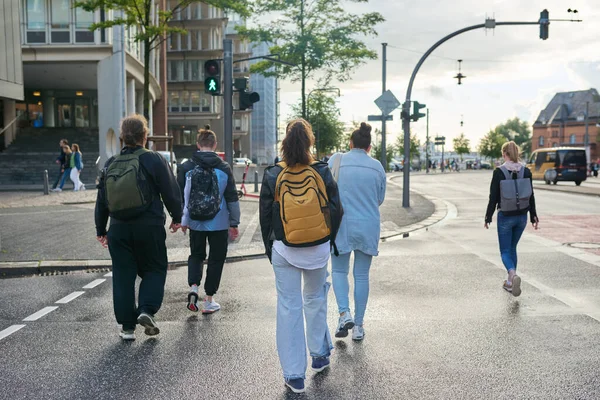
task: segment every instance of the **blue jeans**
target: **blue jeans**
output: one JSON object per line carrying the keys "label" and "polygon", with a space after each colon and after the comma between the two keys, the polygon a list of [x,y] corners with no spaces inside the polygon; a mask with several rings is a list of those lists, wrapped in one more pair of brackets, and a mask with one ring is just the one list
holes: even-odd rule
{"label": "blue jeans", "polygon": [[[355,249],[354,254],[354,266],[353,270],[354,282],[355,325],[363,325],[364,316],[368,300],[369,292],[369,271],[373,257]],[[349,300],[349,282],[348,277],[351,252],[332,257],[332,280],[339,311],[341,313],[350,311]]]}
{"label": "blue jeans", "polygon": [[67,180],[70,176],[71,170],[71,168],[65,168],[62,178],[60,183],[59,188],[62,189]]}
{"label": "blue jeans", "polygon": [[517,269],[517,245],[527,225],[527,215],[511,216],[505,216],[502,212],[498,212],[497,225],[500,251],[502,260],[505,267],[508,271]]}
{"label": "blue jeans", "polygon": [[[307,344],[311,357],[318,357],[329,356],[333,347],[327,323],[327,297],[330,285],[327,281],[327,265],[315,270],[308,270],[296,268],[274,250],[271,257],[276,280],[277,300],[277,319],[276,338],[279,357],[285,379],[291,379],[304,378],[307,367]],[[304,290],[301,285],[302,277],[304,277]],[[306,334],[305,336],[304,322],[306,318]]]}

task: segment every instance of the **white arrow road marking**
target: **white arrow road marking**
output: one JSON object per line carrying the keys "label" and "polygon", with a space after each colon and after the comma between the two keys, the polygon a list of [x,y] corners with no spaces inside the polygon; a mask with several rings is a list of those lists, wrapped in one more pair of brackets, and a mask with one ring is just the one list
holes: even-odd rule
{"label": "white arrow road marking", "polygon": [[66,304],[85,293],[84,291],[77,291],[72,293],[57,301],[56,300],[56,304]]}
{"label": "white arrow road marking", "polygon": [[18,331],[26,326],[27,325],[13,325],[2,331],[0,331],[0,340],[1,340]]}
{"label": "white arrow road marking", "polygon": [[23,319],[23,321],[35,321],[50,313],[59,308],[57,307],[59,306],[49,306],[51,307],[46,307],[39,311]]}

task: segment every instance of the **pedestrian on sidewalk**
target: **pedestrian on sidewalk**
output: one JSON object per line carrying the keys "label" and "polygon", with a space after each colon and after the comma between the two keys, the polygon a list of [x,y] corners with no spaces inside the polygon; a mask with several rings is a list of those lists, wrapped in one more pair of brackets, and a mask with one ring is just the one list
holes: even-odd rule
{"label": "pedestrian on sidewalk", "polygon": [[62,192],[65,182],[70,178],[71,170],[71,165],[73,153],[69,145],[63,146],[63,150],[65,157],[63,173],[58,187],[51,190],[54,192]]}
{"label": "pedestrian on sidewalk", "polygon": [[207,127],[197,134],[197,151],[193,154],[192,159],[185,162],[178,170],[178,183],[183,195],[184,203],[182,225],[183,233],[190,229],[190,246],[191,254],[188,259],[188,284],[190,288],[187,307],[190,311],[199,312],[198,295],[203,273],[203,263],[207,256],[206,251],[207,239],[210,249],[204,287],[206,295],[202,304],[202,314],[209,314],[220,310],[220,306],[214,299],[220,284],[224,264],[227,254],[229,240],[234,241],[239,236],[240,208],[235,181],[231,167],[216,154],[217,145],[216,134]]}
{"label": "pedestrian on sidewalk", "polygon": [[86,191],[85,185],[81,182],[80,178],[80,174],[83,168],[82,155],[80,148],[78,144],[72,144],[72,156],[70,162],[70,166],[71,170],[70,174],[70,178],[74,185],[74,191]]}
{"label": "pedestrian on sidewalk", "polygon": [[[352,339],[356,341],[364,340],[365,333],[363,324],[369,293],[369,273],[373,255],[377,257],[381,222],[379,208],[384,201],[386,189],[386,174],[380,162],[370,157],[371,143],[371,126],[363,122],[351,135],[350,150],[347,154],[336,153],[329,161],[329,165],[337,182],[341,200],[344,207],[344,215],[336,240],[339,256],[332,256],[332,281],[339,312],[339,322],[334,337],[342,338],[348,336],[348,330],[353,328]],[[349,280],[350,256],[354,254],[353,276],[354,280],[354,299],[355,319],[353,319],[349,302]]]}
{"label": "pedestrian on sidewalk", "polygon": [[59,173],[52,187],[52,191],[53,191],[57,188],[63,177],[64,172],[65,168],[66,155],[64,151],[64,146],[68,146],[68,140],[66,139],[62,139],[59,141],[60,151],[60,155],[56,158],[55,162],[59,165]]}
{"label": "pedestrian on sidewalk", "polygon": [[[527,216],[529,212],[531,225],[537,230],[539,221],[537,214],[532,182],[532,172],[520,162],[520,150],[514,141],[509,141],[502,146],[502,153],[505,163],[494,170],[490,190],[489,201],[486,214],[484,228],[489,229],[495,209],[499,209],[497,219],[499,244],[502,261],[508,273],[508,277],[503,284],[503,288],[517,298],[521,293],[521,278],[516,274],[517,268],[517,245],[527,224]],[[505,180],[515,180],[514,185],[510,182]]]}
{"label": "pedestrian on sidewalk", "polygon": [[[121,137],[125,145],[120,154],[109,159],[102,170],[98,190],[95,213],[97,240],[110,251],[113,270],[113,302],[116,321],[123,327],[119,335],[125,340],[134,340],[136,324],[143,325],[146,335],[156,335],[160,331],[154,319],[162,304],[168,264],[167,258],[164,205],[172,217],[170,228],[173,234],[179,229],[182,215],[180,191],[167,161],[158,153],[145,149],[148,133],[147,119],[140,115],[132,115],[123,120],[121,126]],[[137,308],[135,292],[136,275],[141,277]],[[106,225],[110,215],[110,226],[107,234]]]}
{"label": "pedestrian on sidewalk", "polygon": [[[331,248],[335,248],[335,240],[342,217],[342,210],[337,186],[326,163],[315,161],[311,153],[315,141],[311,125],[302,118],[288,123],[285,138],[282,143],[282,162],[268,167],[265,171],[261,189],[259,210],[261,229],[265,249],[274,269],[277,294],[277,348],[286,386],[296,393],[305,392],[304,382],[307,365],[306,349],[307,345],[312,359],[312,370],[319,373],[330,366],[331,339],[327,324],[327,296],[330,285],[327,281],[327,268]],[[303,326],[306,319],[306,334]]]}

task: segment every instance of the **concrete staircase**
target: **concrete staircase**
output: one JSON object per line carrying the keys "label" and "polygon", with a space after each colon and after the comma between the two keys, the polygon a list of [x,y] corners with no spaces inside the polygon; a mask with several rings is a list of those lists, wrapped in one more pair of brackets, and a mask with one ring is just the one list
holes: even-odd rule
{"label": "concrete staircase", "polygon": [[[37,186],[42,187],[43,183],[44,170],[48,170],[49,178],[49,184],[52,185],[59,172],[55,160],[59,154],[59,141],[64,138],[68,140],[70,144],[76,143],[80,146],[83,156],[84,167],[80,180],[90,188],[94,187],[97,175],[95,163],[99,153],[98,129],[80,128],[25,128],[20,131],[16,139],[4,152],[0,153],[0,188],[12,188]],[[64,188],[71,188],[72,184],[68,178]]]}

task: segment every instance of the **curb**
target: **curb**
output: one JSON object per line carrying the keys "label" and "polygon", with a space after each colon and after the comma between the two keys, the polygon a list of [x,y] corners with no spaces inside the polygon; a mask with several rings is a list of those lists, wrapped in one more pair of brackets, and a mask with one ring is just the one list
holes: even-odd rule
{"label": "curb", "polygon": [[[106,272],[112,270],[112,260],[71,260],[67,261],[37,261],[15,262],[0,262],[0,279],[5,278],[20,277],[38,275],[42,276],[61,275],[71,272],[78,271],[85,271],[89,273],[96,272]],[[434,212],[428,217],[416,223],[405,226],[381,236],[380,241],[382,243],[400,238],[405,238],[410,236],[410,234],[424,229],[426,230],[431,226],[440,222],[448,215],[448,208],[445,202],[434,197],[412,190],[412,192],[419,194],[434,204]],[[266,258],[266,254],[262,253],[252,253],[227,257],[225,263],[231,263]],[[174,269],[187,266],[187,261],[173,261],[168,263],[168,269]],[[388,177],[387,181],[391,184],[401,186],[392,181],[394,177]]]}
{"label": "curb", "polygon": [[534,190],[541,190],[551,192],[557,192],[570,194],[587,196],[594,197],[600,197],[600,193],[595,193],[577,192],[561,189],[556,189],[550,188],[543,186],[539,185],[541,186],[534,186]]}

